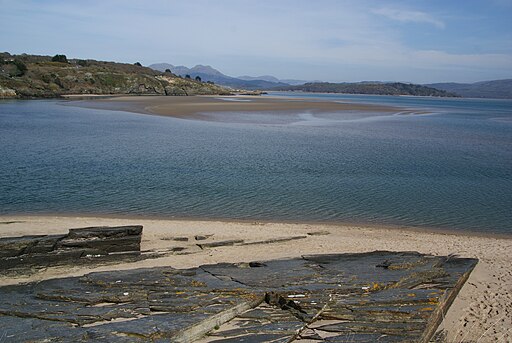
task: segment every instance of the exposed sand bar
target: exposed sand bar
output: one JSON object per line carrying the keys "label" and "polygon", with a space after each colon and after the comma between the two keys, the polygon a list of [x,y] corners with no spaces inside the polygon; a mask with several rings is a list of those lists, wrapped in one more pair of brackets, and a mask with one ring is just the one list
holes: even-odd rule
{"label": "exposed sand bar", "polygon": [[310,99],[258,96],[191,96],[187,97],[167,96],[117,96],[109,98],[100,98],[89,100],[75,100],[69,103],[76,106],[91,108],[123,111],[194,119],[209,119],[203,114],[215,112],[262,112],[295,113],[299,112],[320,113],[346,112],[350,113],[357,112],[375,115],[389,115],[393,113],[413,113],[402,108],[369,104],[345,103]]}
{"label": "exposed sand bar", "polygon": [[[237,222],[182,220],[75,217],[29,216],[1,216],[0,221],[0,236],[14,236],[34,234],[66,233],[69,228],[105,225],[111,226],[137,224],[144,225],[142,250],[160,250],[178,246],[195,246],[194,235],[213,235],[208,239],[216,241],[233,240],[258,241],[267,239],[303,236],[308,238],[278,243],[215,247],[202,250],[198,248],[188,255],[173,255],[151,260],[99,267],[51,268],[29,278],[13,279],[0,279],[1,285],[72,275],[82,275],[88,272],[158,266],[169,266],[177,268],[188,268],[210,263],[229,262],[246,262],[299,256],[305,254],[362,252],[376,250],[415,251],[437,255],[457,254],[463,257],[474,257],[480,260],[478,264],[451,307],[442,326],[449,333],[448,342],[472,341],[487,342],[509,342],[512,337],[512,239],[504,237],[480,236],[401,229],[366,227],[354,225],[283,223]],[[172,240],[175,237],[188,237],[188,242]]]}

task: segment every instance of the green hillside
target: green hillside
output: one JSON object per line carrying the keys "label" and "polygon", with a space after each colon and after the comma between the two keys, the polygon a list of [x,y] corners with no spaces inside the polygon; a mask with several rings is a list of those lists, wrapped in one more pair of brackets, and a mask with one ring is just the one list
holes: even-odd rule
{"label": "green hillside", "polygon": [[303,85],[283,87],[280,87],[275,90],[314,92],[334,93],[357,94],[386,95],[401,95],[424,96],[453,97],[457,95],[446,91],[420,85],[414,84],[394,82],[394,83],[369,82],[351,83],[337,83],[320,82],[316,83],[307,83]]}
{"label": "green hillside", "polygon": [[64,55],[49,56],[21,55],[11,55],[7,53],[0,53],[0,98],[28,98],[57,97],[67,94],[126,94],[149,95],[207,95],[230,94],[229,90],[213,84],[179,77],[171,73],[159,72],[136,63],[132,64],[74,59],[67,60]]}
{"label": "green hillside", "polygon": [[447,91],[459,95],[463,97],[478,98],[512,99],[512,79],[505,79],[501,80],[497,80],[483,81],[469,84],[467,83],[438,83],[426,85],[427,86]]}

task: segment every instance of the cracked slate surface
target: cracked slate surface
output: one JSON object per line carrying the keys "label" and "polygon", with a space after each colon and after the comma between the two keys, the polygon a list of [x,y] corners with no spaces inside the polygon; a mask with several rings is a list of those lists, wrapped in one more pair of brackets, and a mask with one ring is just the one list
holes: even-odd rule
{"label": "cracked slate surface", "polygon": [[378,252],[359,254],[312,255],[300,258],[249,263],[205,265],[197,268],[182,270],[164,267],[93,273],[84,276],[49,280],[29,284],[0,287],[0,334],[9,341],[30,342],[56,341],[61,342],[134,342],[155,341],[190,342],[198,340],[202,342],[309,342],[313,340],[320,342],[428,342],[438,325],[442,316],[476,264],[477,260],[452,257],[440,257],[408,252]]}
{"label": "cracked slate surface", "polygon": [[39,235],[16,237],[0,237],[0,277],[32,274],[43,268],[55,266],[69,265],[111,263],[122,259],[126,261],[136,261],[151,256],[141,256],[140,247],[143,227],[139,225],[130,226],[104,227],[93,227],[70,229],[68,234],[52,235]]}

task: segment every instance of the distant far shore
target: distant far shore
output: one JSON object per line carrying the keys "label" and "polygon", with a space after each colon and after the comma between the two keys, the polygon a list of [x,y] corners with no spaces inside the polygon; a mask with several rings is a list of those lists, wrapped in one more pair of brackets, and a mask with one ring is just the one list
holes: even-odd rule
{"label": "distant far shore", "polygon": [[[348,253],[365,252],[378,250],[401,251],[416,251],[423,253],[446,256],[454,254],[463,257],[479,258],[479,262],[450,308],[440,328],[447,332],[449,341],[459,341],[463,338],[476,340],[494,327],[499,319],[506,318],[498,324],[506,329],[512,327],[511,319],[505,315],[512,312],[512,294],[509,287],[512,283],[511,262],[512,238],[480,237],[463,233],[451,234],[407,228],[403,229],[343,224],[288,223],[225,221],[151,219],[70,216],[39,216],[5,215],[0,217],[0,237],[66,233],[69,228],[96,226],[143,225],[142,251],[172,251],[179,249],[184,254],[168,254],[162,257],[135,262],[101,266],[51,267],[30,276],[0,279],[0,285],[14,284],[60,277],[84,275],[89,272],[164,266],[179,268],[192,268],[200,265],[227,262],[247,262],[296,257],[309,254]],[[202,249],[196,243],[197,237],[205,237],[214,242],[235,242],[231,244]],[[236,242],[261,242],[241,245]]]}

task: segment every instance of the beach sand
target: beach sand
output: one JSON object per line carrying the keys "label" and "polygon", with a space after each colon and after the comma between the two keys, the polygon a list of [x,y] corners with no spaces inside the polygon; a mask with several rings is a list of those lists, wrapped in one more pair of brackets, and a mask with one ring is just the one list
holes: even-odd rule
{"label": "beach sand", "polygon": [[[0,237],[36,234],[66,233],[68,229],[87,226],[140,224],[144,226],[142,250],[165,250],[178,246],[187,247],[192,254],[185,255],[169,255],[162,258],[97,267],[50,268],[30,277],[11,279],[0,279],[2,285],[74,275],[82,275],[88,272],[158,266],[169,266],[177,268],[187,268],[211,263],[252,261],[294,257],[307,254],[365,252],[376,250],[411,251],[440,255],[456,254],[461,256],[478,258],[479,262],[448,312],[440,328],[447,332],[447,342],[512,342],[512,238],[459,233],[455,234],[415,229],[375,227],[339,224],[240,222],[218,221],[76,217],[30,216],[1,216],[0,221]],[[282,238],[300,236],[307,238],[284,242],[238,246],[225,246],[202,250],[195,245],[194,235],[213,235],[209,239],[215,241],[242,239],[246,241],[259,241],[272,238]],[[188,242],[173,241],[173,237],[188,237]]]}

